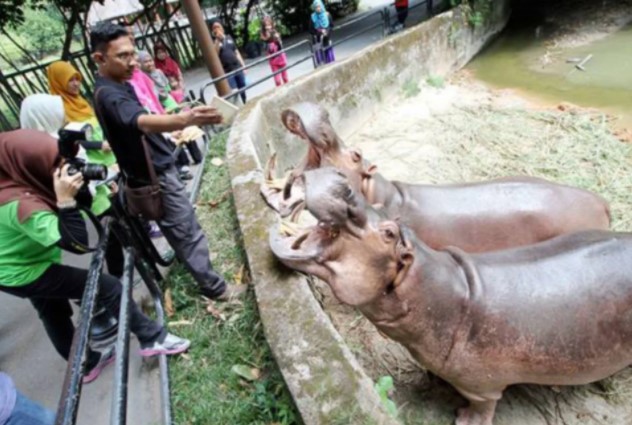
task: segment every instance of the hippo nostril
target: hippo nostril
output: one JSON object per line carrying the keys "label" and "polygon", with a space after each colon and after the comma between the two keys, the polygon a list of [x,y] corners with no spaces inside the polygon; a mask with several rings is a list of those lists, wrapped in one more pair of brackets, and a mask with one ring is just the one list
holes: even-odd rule
{"label": "hippo nostril", "polygon": [[384,295],[387,295],[393,292],[395,288],[395,283],[396,282],[392,281],[387,286],[384,292]]}

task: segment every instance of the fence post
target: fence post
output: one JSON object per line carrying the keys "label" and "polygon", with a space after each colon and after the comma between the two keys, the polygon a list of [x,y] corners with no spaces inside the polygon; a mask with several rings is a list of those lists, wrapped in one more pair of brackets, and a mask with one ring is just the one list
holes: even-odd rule
{"label": "fence post", "polygon": [[383,38],[389,35],[390,29],[390,12],[388,7],[384,7],[381,12],[382,16],[383,26]]}

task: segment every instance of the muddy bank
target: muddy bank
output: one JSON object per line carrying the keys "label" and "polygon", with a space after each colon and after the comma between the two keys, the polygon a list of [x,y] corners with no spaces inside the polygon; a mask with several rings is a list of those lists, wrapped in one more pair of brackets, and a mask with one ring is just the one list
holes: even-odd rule
{"label": "muddy bank", "polygon": [[[632,146],[621,143],[612,135],[604,114],[578,109],[557,110],[541,108],[509,92],[492,90],[470,79],[466,73],[459,73],[443,87],[433,87],[422,81],[414,91],[409,83],[376,114],[368,119],[362,129],[345,140],[346,144],[360,148],[368,159],[379,166],[379,171],[389,178],[411,182],[446,183],[483,180],[510,175],[532,175],[570,184],[598,192],[611,202],[614,220],[613,229],[632,230],[632,212],[628,209],[632,199]],[[392,398],[397,402],[400,422],[407,424],[451,424],[454,420],[454,410],[466,403],[449,385],[425,373],[400,345],[382,337],[369,322],[354,310],[342,305],[334,299],[326,285],[316,281],[313,286],[325,310],[369,376],[375,380],[382,376],[391,375],[397,384]],[[632,370],[625,370],[614,377],[592,385],[554,388],[530,385],[520,385],[510,388],[499,405],[495,425],[608,424],[632,423]]]}

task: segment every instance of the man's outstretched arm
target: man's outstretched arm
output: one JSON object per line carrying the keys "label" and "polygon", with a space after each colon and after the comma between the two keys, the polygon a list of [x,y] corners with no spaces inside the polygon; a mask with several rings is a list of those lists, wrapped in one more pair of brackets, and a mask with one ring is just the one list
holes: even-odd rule
{"label": "man's outstretched arm", "polygon": [[150,114],[143,114],[138,117],[137,125],[140,130],[145,133],[160,133],[180,130],[188,126],[194,125],[201,126],[221,123],[223,119],[222,115],[213,107],[209,106],[199,106],[187,111],[183,111],[177,114],[154,115]]}

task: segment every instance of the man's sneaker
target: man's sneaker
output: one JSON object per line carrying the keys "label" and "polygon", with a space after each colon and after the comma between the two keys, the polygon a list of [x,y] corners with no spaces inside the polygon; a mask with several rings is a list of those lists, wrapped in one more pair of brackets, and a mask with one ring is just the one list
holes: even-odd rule
{"label": "man's sneaker", "polygon": [[106,366],[113,362],[115,358],[115,348],[113,345],[111,348],[101,354],[101,356],[96,366],[86,373],[83,378],[83,384],[88,384],[96,380]]}
{"label": "man's sneaker", "polygon": [[236,285],[229,285],[227,284],[224,292],[220,295],[212,299],[219,301],[229,301],[235,299],[243,298],[246,293],[248,288],[246,284]]}
{"label": "man's sneaker", "polygon": [[161,355],[170,355],[179,354],[186,351],[191,344],[189,340],[175,336],[175,335],[168,333],[162,342],[158,340],[146,345],[141,345],[140,355],[146,357]]}

